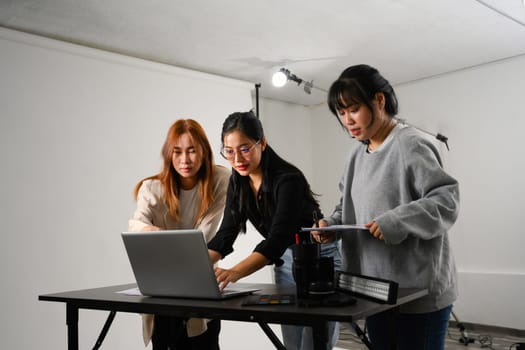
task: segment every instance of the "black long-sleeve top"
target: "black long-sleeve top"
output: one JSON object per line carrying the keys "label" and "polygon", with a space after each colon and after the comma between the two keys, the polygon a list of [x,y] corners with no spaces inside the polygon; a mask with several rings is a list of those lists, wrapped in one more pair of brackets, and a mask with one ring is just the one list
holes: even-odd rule
{"label": "black long-sleeve top", "polygon": [[[313,223],[313,211],[320,215],[318,204],[310,194],[310,188],[304,175],[296,168],[285,162],[268,147],[266,160],[269,165],[267,176],[263,177],[263,181],[257,197],[252,192],[248,197],[248,202],[243,204],[246,214],[244,219],[232,213],[231,207],[239,200],[235,193],[234,175],[231,176],[228,188],[223,220],[221,225],[216,235],[208,244],[209,249],[219,252],[223,258],[233,251],[233,244],[239,234],[242,221],[249,220],[257,230],[265,238],[255,247],[254,251],[259,252],[272,262],[278,265],[282,263],[281,257],[287,248],[295,242],[295,234],[299,232],[301,227],[311,227]],[[248,177],[237,177],[241,181],[249,181]],[[266,211],[263,207],[263,198],[266,198]]]}

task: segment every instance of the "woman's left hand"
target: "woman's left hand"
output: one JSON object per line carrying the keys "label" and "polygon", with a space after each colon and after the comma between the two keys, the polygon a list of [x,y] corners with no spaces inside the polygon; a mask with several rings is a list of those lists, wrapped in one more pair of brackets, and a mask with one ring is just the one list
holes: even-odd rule
{"label": "woman's left hand", "polygon": [[371,235],[380,240],[384,240],[384,237],[382,232],[380,228],[376,222],[374,221],[371,222],[364,225],[370,230]]}

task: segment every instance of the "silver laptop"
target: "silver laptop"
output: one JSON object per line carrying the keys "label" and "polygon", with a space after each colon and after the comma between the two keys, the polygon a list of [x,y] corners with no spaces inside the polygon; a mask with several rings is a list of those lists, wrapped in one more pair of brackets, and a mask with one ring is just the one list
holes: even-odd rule
{"label": "silver laptop", "polygon": [[230,284],[221,292],[216,280],[212,264],[210,260],[206,243],[202,231],[198,230],[171,230],[169,231],[128,232],[121,233],[123,240],[137,284],[141,294],[149,296],[219,299],[249,294],[257,290],[246,285]]}

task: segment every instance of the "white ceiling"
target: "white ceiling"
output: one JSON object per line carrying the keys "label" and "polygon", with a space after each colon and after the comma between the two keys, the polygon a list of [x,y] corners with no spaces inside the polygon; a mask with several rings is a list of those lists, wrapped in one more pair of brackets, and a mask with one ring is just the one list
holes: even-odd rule
{"label": "white ceiling", "polygon": [[326,93],[314,88],[310,96],[293,82],[278,90],[271,85],[271,75],[283,66],[306,81],[313,80],[314,86],[327,89],[345,67],[355,64],[367,63],[377,67],[394,85],[515,56],[525,54],[525,8],[520,0],[237,0],[0,0],[0,26],[24,31],[105,50],[261,84],[260,96],[307,105],[325,102]]}

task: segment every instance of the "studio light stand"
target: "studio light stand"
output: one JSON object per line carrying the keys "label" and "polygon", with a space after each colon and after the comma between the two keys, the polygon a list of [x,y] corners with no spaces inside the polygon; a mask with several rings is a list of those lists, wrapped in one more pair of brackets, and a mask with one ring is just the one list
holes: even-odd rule
{"label": "studio light stand", "polygon": [[476,342],[475,341],[475,339],[469,337],[465,326],[459,320],[453,310],[452,309],[451,313],[453,317],[460,332],[461,337],[460,335],[459,342],[464,345],[468,347],[468,344]]}
{"label": "studio light stand", "polygon": [[399,118],[395,117],[394,119],[396,119],[399,123],[413,127],[424,133],[434,137],[438,140],[444,143],[447,149],[448,150],[449,150],[448,141],[448,137],[445,136],[439,133],[435,134],[428,131],[422,129],[409,123],[404,119]]}
{"label": "studio light stand", "polygon": [[256,99],[255,97],[256,103],[256,114],[257,118],[260,118],[259,111],[259,89],[261,88],[261,84],[260,83],[256,83],[255,86],[255,91]]}

